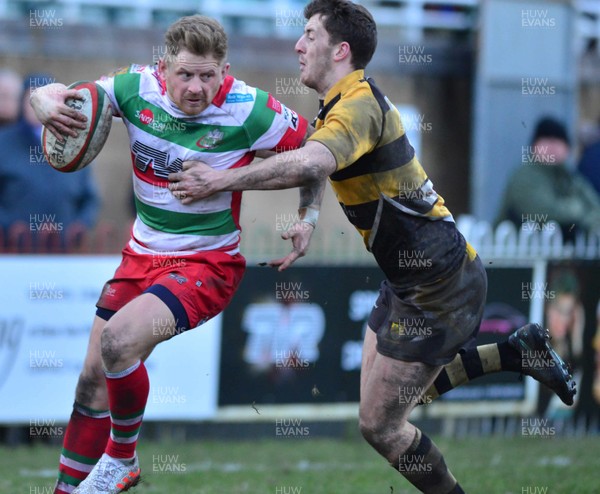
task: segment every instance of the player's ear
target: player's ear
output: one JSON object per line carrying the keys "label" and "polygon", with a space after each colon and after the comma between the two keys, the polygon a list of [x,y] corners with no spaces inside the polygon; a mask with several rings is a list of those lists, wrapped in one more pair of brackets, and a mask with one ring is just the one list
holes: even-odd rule
{"label": "player's ear", "polygon": [[346,57],[351,56],[351,52],[349,43],[342,41],[334,48],[333,53],[334,61],[343,61]]}
{"label": "player's ear", "polygon": [[229,72],[230,65],[231,64],[226,62],[226,63],[223,64],[221,72],[221,75],[223,79],[227,76]]}
{"label": "player's ear", "polygon": [[158,71],[162,78],[164,79],[166,74],[165,74],[167,67],[167,63],[164,58],[160,58],[158,61]]}

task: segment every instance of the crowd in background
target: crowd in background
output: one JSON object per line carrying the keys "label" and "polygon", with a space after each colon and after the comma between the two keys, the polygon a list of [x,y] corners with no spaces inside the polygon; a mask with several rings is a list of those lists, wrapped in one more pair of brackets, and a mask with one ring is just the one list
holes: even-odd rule
{"label": "crowd in background", "polygon": [[38,243],[44,243],[42,251],[60,251],[66,244],[73,245],[78,235],[94,227],[97,223],[100,206],[100,198],[91,173],[91,167],[75,173],[61,173],[50,167],[44,157],[41,142],[42,127],[29,104],[30,93],[42,83],[53,80],[49,74],[37,73],[22,77],[12,69],[4,68],[0,73],[0,250],[17,251],[35,251]]}

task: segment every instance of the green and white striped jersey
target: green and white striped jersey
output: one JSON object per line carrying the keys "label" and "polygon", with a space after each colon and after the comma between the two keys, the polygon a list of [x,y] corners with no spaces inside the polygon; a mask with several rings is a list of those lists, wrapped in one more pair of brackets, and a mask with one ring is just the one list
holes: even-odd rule
{"label": "green and white striped jersey", "polygon": [[227,75],[211,105],[198,115],[188,116],[178,109],[168,97],[165,84],[159,75],[156,66],[132,65],[96,82],[107,92],[115,109],[115,114],[123,119],[129,135],[137,216],[132,229],[130,245],[137,253],[172,252],[180,256],[208,250],[223,250],[233,255],[239,251],[241,192],[223,192],[185,206],[168,191],[168,174],[181,170],[183,161],[200,160],[217,169],[225,169],[247,165],[252,161],[256,150],[296,149],[301,145],[307,130],[307,121],[265,92]]}

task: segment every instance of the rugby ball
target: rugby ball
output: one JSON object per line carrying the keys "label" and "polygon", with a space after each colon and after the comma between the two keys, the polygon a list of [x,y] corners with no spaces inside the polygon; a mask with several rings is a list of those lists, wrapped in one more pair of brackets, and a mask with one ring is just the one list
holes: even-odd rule
{"label": "rugby ball", "polygon": [[82,81],[70,84],[69,89],[77,89],[84,98],[79,100],[72,98],[67,99],[65,103],[70,107],[87,115],[86,129],[77,129],[78,137],[64,136],[64,142],[59,142],[55,136],[44,127],[42,134],[42,147],[47,162],[55,169],[62,172],[73,172],[81,169],[88,165],[99,153],[104,145],[109,135],[113,116],[112,107],[109,97],[103,89],[94,82]]}

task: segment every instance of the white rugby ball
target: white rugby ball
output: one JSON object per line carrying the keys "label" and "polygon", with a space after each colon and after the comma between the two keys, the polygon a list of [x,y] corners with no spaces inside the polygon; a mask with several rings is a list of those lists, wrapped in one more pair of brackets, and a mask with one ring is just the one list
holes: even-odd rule
{"label": "white rugby ball", "polygon": [[82,81],[70,84],[69,89],[76,89],[83,96],[81,100],[70,98],[65,101],[68,106],[84,114],[87,118],[86,129],[77,129],[78,137],[63,136],[65,141],[61,142],[50,132],[44,127],[42,134],[42,145],[44,154],[48,163],[54,168],[62,172],[73,172],[81,169],[88,165],[99,153],[104,145],[109,135],[113,116],[112,105],[105,91],[94,82]]}

